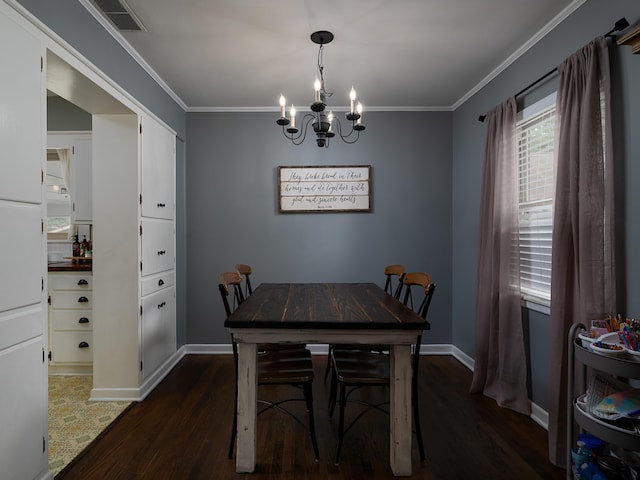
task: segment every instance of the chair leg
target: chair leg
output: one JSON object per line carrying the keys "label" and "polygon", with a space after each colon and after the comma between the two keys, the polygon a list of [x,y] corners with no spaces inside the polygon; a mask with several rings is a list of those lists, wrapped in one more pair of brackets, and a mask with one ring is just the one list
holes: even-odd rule
{"label": "chair leg", "polygon": [[335,465],[339,465],[339,460],[344,434],[344,413],[346,401],[346,387],[342,382],[340,385],[340,405],[338,433],[339,433],[338,443],[335,460]]}
{"label": "chair leg", "polygon": [[329,397],[328,407],[329,413],[329,418],[332,418],[336,403],[337,387],[337,379],[336,372],[332,369]]}
{"label": "chair leg", "polygon": [[331,363],[332,348],[330,343],[328,346],[327,364],[326,362],[324,377],[324,382],[326,385],[328,375],[330,370],[331,370]]}
{"label": "chair leg", "polygon": [[313,402],[312,387],[311,383],[305,383],[303,386],[303,392],[308,412],[309,420],[309,428],[316,461],[319,461],[319,452],[316,435],[313,408]]}

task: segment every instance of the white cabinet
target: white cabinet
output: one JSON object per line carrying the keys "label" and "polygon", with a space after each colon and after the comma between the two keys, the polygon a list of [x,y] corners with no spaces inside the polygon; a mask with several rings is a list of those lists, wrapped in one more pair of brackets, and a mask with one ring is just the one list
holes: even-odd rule
{"label": "white cabinet", "polygon": [[92,180],[92,146],[91,133],[77,132],[49,132],[47,136],[47,149],[63,149],[69,152],[70,175],[68,187],[71,199],[71,223],[78,224],[92,224],[93,217]]}
{"label": "white cabinet", "polygon": [[45,478],[48,472],[47,459],[47,373],[44,354],[46,345],[46,238],[42,231],[42,222],[46,215],[43,182],[45,163],[44,127],[45,79],[41,69],[43,49],[39,41],[24,22],[19,22],[18,14],[4,2],[0,2],[0,59],[2,83],[0,90],[0,135],[2,175],[0,175],[0,217],[2,225],[2,246],[0,252],[0,383],[2,390],[0,398],[0,476],[5,480]]}
{"label": "white cabinet", "polygon": [[93,158],[94,226],[93,235],[95,239],[93,252],[95,343],[93,371],[94,375],[93,399],[120,397],[130,394],[132,399],[142,398],[160,376],[176,352],[175,261],[175,134],[146,114],[140,115],[119,114],[115,115],[94,115],[92,124]]}
{"label": "white cabinet", "polygon": [[141,243],[141,369],[142,379],[146,379],[166,360],[176,351],[176,325],[175,290],[173,283],[175,272],[175,136],[164,127],[150,117],[143,116],[141,120],[141,217],[140,221]]}
{"label": "white cabinet", "polygon": [[91,272],[49,273],[49,296],[50,300],[49,323],[50,346],[49,357],[49,373],[67,374],[92,373],[93,350],[92,277]]}

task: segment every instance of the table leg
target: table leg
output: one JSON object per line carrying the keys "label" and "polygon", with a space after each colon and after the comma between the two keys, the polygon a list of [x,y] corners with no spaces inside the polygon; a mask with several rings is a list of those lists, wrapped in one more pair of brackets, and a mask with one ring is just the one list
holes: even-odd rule
{"label": "table leg", "polygon": [[412,374],[411,363],[411,354],[410,345],[391,345],[390,354],[390,384],[390,464],[393,474],[397,476],[410,476],[412,472],[411,454],[412,440],[411,379]]}
{"label": "table leg", "polygon": [[255,471],[256,457],[256,434],[257,412],[257,345],[253,343],[238,343],[238,375],[237,436],[236,473],[251,473]]}

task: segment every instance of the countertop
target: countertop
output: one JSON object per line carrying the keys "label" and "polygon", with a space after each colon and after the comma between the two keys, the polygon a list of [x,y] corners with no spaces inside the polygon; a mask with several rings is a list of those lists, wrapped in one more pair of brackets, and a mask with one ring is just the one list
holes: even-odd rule
{"label": "countertop", "polygon": [[64,272],[77,271],[92,272],[92,262],[83,261],[83,263],[75,262],[70,261],[72,260],[61,260],[63,261],[49,262],[48,265],[48,272]]}

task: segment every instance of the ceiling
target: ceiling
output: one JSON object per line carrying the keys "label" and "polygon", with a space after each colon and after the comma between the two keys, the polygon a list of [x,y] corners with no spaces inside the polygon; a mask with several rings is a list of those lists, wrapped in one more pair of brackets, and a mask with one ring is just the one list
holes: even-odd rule
{"label": "ceiling", "polygon": [[[324,48],[323,59],[326,89],[334,93],[329,102],[333,108],[348,106],[348,91],[353,84],[365,109],[453,109],[510,61],[581,4],[584,0],[327,0],[321,2],[307,0],[124,0],[147,31],[118,31],[125,40],[123,44],[141,58],[141,62],[186,110],[232,111],[237,110],[276,110],[280,94],[287,96],[287,102],[306,107],[313,101],[313,83],[317,73],[318,46],[310,41],[310,34],[317,30],[330,30],[336,38]],[[80,1],[111,30],[116,31],[89,0]]]}

